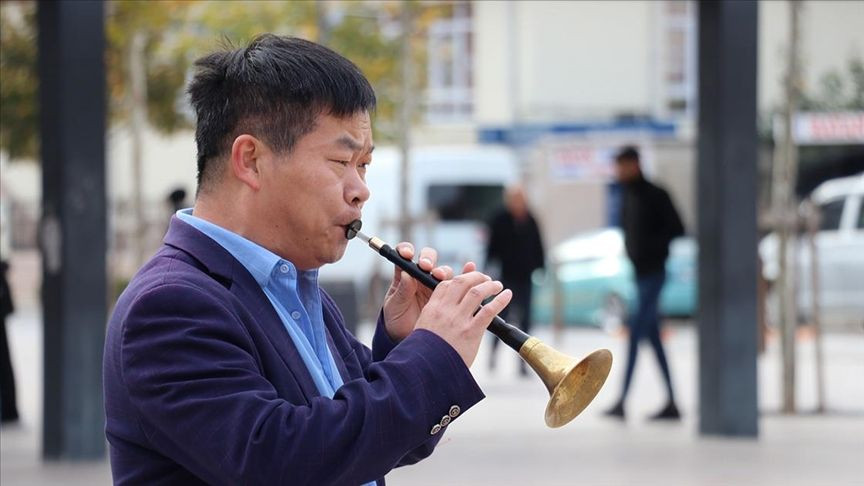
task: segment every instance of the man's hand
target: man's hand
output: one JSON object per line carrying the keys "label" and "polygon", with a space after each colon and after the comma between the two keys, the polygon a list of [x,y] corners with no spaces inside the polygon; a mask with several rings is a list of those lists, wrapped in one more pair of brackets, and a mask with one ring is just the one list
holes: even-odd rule
{"label": "man's hand", "polygon": [[[460,276],[453,278],[453,270],[448,266],[435,267],[437,252],[430,248],[422,248],[418,265],[442,282],[437,286],[434,292],[412,278],[399,268],[395,268],[393,281],[385,297],[383,311],[388,333],[393,340],[401,341],[416,328],[424,328],[437,334],[450,344],[460,355],[467,366],[471,365],[477,353],[483,333],[493,317],[502,311],[512,298],[512,291],[504,289],[500,282],[492,281],[490,277],[476,271],[476,265],[472,262],[466,263]],[[400,255],[408,259],[413,258],[414,252],[411,243],[400,243],[396,248]],[[496,294],[495,298],[474,315],[483,300]]]}
{"label": "man's hand", "polygon": [[[432,294],[432,290],[418,282],[398,267],[394,267],[394,277],[384,299],[383,310],[387,331],[390,337],[397,342],[402,340],[413,331],[420,313]],[[420,268],[432,274],[438,280],[447,280],[453,278],[453,271],[449,266],[434,267],[437,260],[437,252],[431,248],[423,248],[420,253],[419,264]],[[404,242],[396,245],[396,251],[403,257],[409,260],[413,259],[414,253],[413,245]],[[467,263],[464,271],[473,271],[475,267],[473,263]]]}
{"label": "man's hand", "polygon": [[[512,292],[508,289],[504,290],[502,284],[479,272],[471,271],[439,284],[418,318],[416,328],[429,330],[437,334],[451,345],[465,362],[466,366],[470,367],[476,357],[483,334],[493,318],[505,308],[512,298]],[[492,296],[496,297],[477,311],[484,299]]]}

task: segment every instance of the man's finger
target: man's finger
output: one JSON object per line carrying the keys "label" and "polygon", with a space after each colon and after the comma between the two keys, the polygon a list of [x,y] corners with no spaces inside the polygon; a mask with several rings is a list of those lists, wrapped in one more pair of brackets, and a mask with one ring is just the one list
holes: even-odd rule
{"label": "man's finger", "polygon": [[488,326],[496,315],[500,314],[510,302],[513,296],[511,289],[505,289],[488,303],[481,307],[479,311],[475,315],[473,319],[475,324]]}
{"label": "man's finger", "polygon": [[413,245],[409,242],[401,242],[396,245],[396,250],[399,255],[408,260],[412,260],[414,256],[414,249]]}
{"label": "man's finger", "polygon": [[436,250],[428,247],[423,247],[420,252],[418,264],[423,270],[428,272],[432,270],[436,264],[438,255]]}
{"label": "man's finger", "polygon": [[451,267],[444,265],[446,266],[437,267],[432,270],[431,274],[437,279],[442,281],[452,279],[454,275],[453,269]]}
{"label": "man's finger", "polygon": [[439,301],[451,306],[458,306],[461,302],[464,296],[472,287],[481,283],[485,280],[490,280],[490,278],[479,272],[472,272],[472,273],[460,275],[451,279],[442,281],[436,288],[433,294]]}
{"label": "man's finger", "polygon": [[491,278],[477,271],[459,275],[448,281],[453,289],[451,296],[454,301],[454,304],[458,305],[462,300],[467,292],[468,292],[474,287],[486,281],[490,281]]}
{"label": "man's finger", "polygon": [[487,298],[495,295],[502,291],[504,287],[499,281],[493,281],[489,280],[474,286],[467,291],[459,305],[467,312],[473,312]]}

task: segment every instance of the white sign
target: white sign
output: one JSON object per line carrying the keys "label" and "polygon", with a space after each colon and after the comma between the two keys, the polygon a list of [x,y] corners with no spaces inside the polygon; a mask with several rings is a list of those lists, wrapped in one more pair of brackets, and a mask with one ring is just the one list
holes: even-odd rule
{"label": "white sign", "polygon": [[605,179],[610,178],[615,174],[611,163],[614,153],[612,148],[588,145],[562,144],[549,150],[548,157],[552,176],[556,178],[571,179]]}
{"label": "white sign", "polygon": [[820,112],[799,113],[795,116],[793,138],[797,144],[864,144],[864,111],[857,112]]}
{"label": "white sign", "polygon": [[635,145],[640,153],[641,164],[644,171],[650,175],[653,167],[653,152],[646,142],[633,144],[630,140],[583,140],[565,140],[547,141],[544,145],[545,158],[549,168],[549,176],[560,182],[577,180],[584,181],[612,181],[615,177],[614,158],[624,145]]}

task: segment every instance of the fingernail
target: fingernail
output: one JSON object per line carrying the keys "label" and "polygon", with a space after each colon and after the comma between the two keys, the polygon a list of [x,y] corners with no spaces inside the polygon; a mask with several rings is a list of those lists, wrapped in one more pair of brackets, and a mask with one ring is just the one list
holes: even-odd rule
{"label": "fingernail", "polygon": [[430,265],[432,265],[432,263],[430,259],[425,257],[420,259],[420,262]]}

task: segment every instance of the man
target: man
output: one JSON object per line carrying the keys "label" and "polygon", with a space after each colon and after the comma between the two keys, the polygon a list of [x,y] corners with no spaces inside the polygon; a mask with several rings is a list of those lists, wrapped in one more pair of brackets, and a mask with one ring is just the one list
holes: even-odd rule
{"label": "man", "polygon": [[665,266],[671,240],[684,234],[684,228],[667,192],[645,179],[641,171],[639,153],[634,147],[624,147],[616,157],[616,173],[623,187],[620,218],[627,254],[634,267],[638,297],[638,309],[629,322],[630,331],[628,359],[623,388],[620,399],[607,414],[621,419],[625,417],[624,405],[634,370],[639,343],[642,338],[647,338],[655,351],[666,385],[668,397],[667,404],[652,419],[679,419],[680,415],[675,402],[672,383],[668,364],[660,336],[660,322],[658,310],[659,299],[665,280]]}
{"label": "man", "polygon": [[[500,314],[505,321],[515,311],[518,320],[516,324],[526,333],[530,333],[531,323],[532,274],[536,269],[544,267],[544,250],[537,222],[529,210],[524,191],[521,186],[511,186],[504,192],[505,206],[493,216],[489,224],[489,237],[486,250],[487,266],[499,266],[501,278],[504,287],[512,290],[514,294],[511,304]],[[494,370],[496,359],[496,351],[499,338],[492,339],[489,367]],[[526,362],[519,358],[520,372],[523,376],[527,374]]]}
{"label": "man", "polygon": [[[333,300],[317,286],[317,268],[340,259],[346,247],[345,226],[357,218],[370,194],[364,180],[373,148],[369,113],[376,105],[373,90],[356,66],[327,48],[299,39],[262,35],[245,48],[212,54],[200,59],[188,92],[197,115],[198,191],[194,209],[181,211],[173,218],[162,248],[135,276],[119,300],[108,326],[104,365],[105,407],[113,477],[116,484],[383,484],[383,476],[394,467],[415,462],[429,455],[449,423],[484,396],[469,372],[485,328],[512,295],[468,263],[458,277],[448,267],[435,267],[436,252],[426,247],[419,252],[419,265],[444,281],[432,292],[396,270],[379,318],[371,351],[347,332]],[[412,245],[403,242],[397,248],[406,259],[414,256]],[[495,298],[474,316],[480,301],[496,294]]]}
{"label": "man", "polygon": [[14,312],[14,304],[9,284],[6,276],[9,266],[6,261],[0,259],[0,424],[13,423],[19,420],[17,405],[15,380],[6,328],[6,318]]}
{"label": "man", "polygon": [[7,203],[5,187],[0,180],[0,424],[16,423],[19,419],[17,404],[15,379],[7,336],[6,323],[7,317],[13,313],[15,308],[11,288],[7,279],[7,273],[9,269],[9,263],[5,259],[9,257],[11,248],[9,229],[9,207]]}

